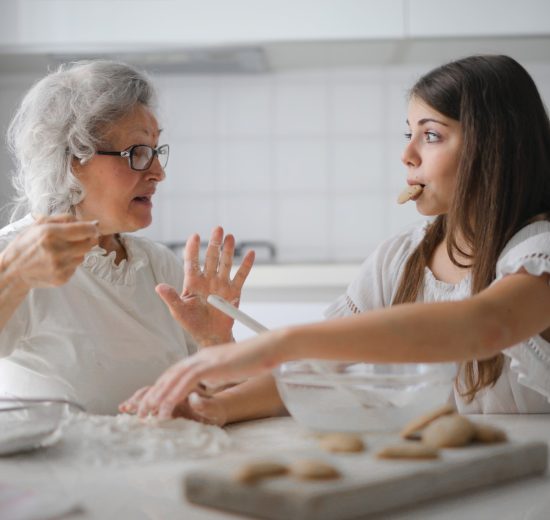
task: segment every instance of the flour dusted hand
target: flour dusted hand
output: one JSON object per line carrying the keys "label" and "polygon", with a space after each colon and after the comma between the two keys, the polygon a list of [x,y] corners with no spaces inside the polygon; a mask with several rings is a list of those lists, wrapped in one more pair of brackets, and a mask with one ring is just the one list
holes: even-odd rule
{"label": "flour dusted hand", "polygon": [[223,228],[218,227],[213,230],[206,253],[204,269],[201,269],[199,258],[200,238],[198,234],[192,235],[187,242],[184,253],[184,280],[182,293],[178,294],[174,288],[162,283],[156,287],[156,291],[168,307],[173,317],[200,343],[205,346],[231,341],[233,320],[207,303],[206,299],[209,294],[217,294],[238,307],[242,288],[254,262],[254,252],[249,250],[232,280],[230,276],[235,247],[234,235],[223,236]]}
{"label": "flour dusted hand", "polygon": [[[220,401],[215,395],[211,396],[204,393],[197,389],[175,407],[172,412],[172,417],[190,419],[201,423],[219,426],[224,426],[227,421],[227,413],[224,407]],[[147,386],[136,391],[130,398],[119,405],[119,409],[120,413],[137,414],[140,403],[151,387]]]}
{"label": "flour dusted hand", "polygon": [[[173,365],[161,375],[155,383],[144,393],[140,393],[131,398],[133,406],[137,406],[137,413],[142,417],[152,414],[164,419],[173,417],[177,408],[182,405],[191,393],[196,391],[202,382],[207,383],[215,382],[220,384],[245,378],[267,372],[282,361],[281,356],[285,356],[285,348],[276,348],[279,331],[272,331],[236,344],[214,346],[201,350],[195,354]],[[199,413],[199,403],[191,402],[195,413]],[[203,409],[211,403],[203,402]]]}
{"label": "flour dusted hand", "polygon": [[98,243],[99,232],[97,222],[83,221],[77,221],[72,215],[57,215],[49,217],[41,217],[31,226],[12,241],[6,248],[0,258],[0,266],[13,276],[21,281],[28,289],[40,287],[50,287],[63,285],[71,278],[77,268],[82,262],[86,253]]}

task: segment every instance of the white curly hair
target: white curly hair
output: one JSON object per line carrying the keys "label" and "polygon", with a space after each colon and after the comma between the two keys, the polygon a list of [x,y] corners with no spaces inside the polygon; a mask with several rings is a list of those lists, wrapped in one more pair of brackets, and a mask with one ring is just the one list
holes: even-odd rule
{"label": "white curly hair", "polygon": [[84,197],[83,188],[73,173],[71,167],[72,158],[77,157],[82,164],[94,155],[106,131],[121,118],[128,114],[138,103],[154,109],[155,93],[151,80],[142,72],[124,63],[104,60],[91,60],[65,64],[36,83],[25,96],[8,129],[7,139],[9,148],[15,159],[16,168],[13,180],[16,193],[13,203],[12,221],[27,212],[37,215],[48,215],[70,212]]}

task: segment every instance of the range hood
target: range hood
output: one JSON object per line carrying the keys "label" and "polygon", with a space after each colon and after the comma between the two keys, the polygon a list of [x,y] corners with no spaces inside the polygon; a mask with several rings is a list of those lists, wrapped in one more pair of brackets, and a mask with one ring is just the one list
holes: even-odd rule
{"label": "range hood", "polygon": [[154,74],[235,75],[274,73],[285,70],[394,65],[417,63],[437,63],[476,53],[500,53],[509,55],[523,62],[547,62],[550,58],[550,36],[534,37],[484,38],[459,38],[388,40],[374,40],[347,42],[301,42],[270,44],[259,46],[196,47],[156,49],[147,51],[48,53],[0,53],[0,73],[5,74],[35,74],[42,75],[62,63],[84,59],[102,58],[119,60],[133,64]]}
{"label": "range hood", "polygon": [[269,68],[265,50],[260,47],[240,47],[229,46],[225,47],[169,49],[145,52],[84,53],[60,54],[53,54],[49,56],[53,63],[65,63],[90,58],[114,59],[138,66],[152,73],[163,74],[191,74],[198,75],[221,74],[256,74],[268,72]]}

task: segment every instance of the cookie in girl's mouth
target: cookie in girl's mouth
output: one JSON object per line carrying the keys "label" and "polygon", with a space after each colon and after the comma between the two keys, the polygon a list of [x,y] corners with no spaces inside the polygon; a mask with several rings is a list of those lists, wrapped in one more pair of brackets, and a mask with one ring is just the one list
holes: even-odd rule
{"label": "cookie in girl's mouth", "polygon": [[414,185],[410,185],[399,194],[397,201],[399,204],[403,204],[411,200],[416,200],[421,194],[425,186],[418,184]]}

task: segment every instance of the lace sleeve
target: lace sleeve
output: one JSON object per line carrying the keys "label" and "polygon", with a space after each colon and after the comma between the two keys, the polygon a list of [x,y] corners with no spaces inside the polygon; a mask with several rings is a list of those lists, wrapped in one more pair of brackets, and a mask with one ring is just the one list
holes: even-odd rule
{"label": "lace sleeve", "polygon": [[[550,232],[548,228],[550,224],[544,222],[540,222],[522,229],[507,247],[498,262],[496,270],[496,281],[508,275],[524,270],[533,276],[539,276],[545,273],[550,273]],[[504,350],[503,353],[511,359],[510,369],[517,374],[519,383],[537,392],[550,400],[550,344],[538,334],[513,347]]]}
{"label": "lace sleeve", "polygon": [[511,359],[510,369],[517,374],[519,383],[533,390],[546,397],[550,401],[550,344],[540,336],[535,336],[516,346],[504,350],[503,353]]}
{"label": "lace sleeve", "polygon": [[545,273],[550,273],[550,232],[545,232],[527,238],[512,247],[503,254],[497,263],[496,272],[497,276],[496,281],[507,275],[516,273],[522,269],[533,275],[539,276]]}

